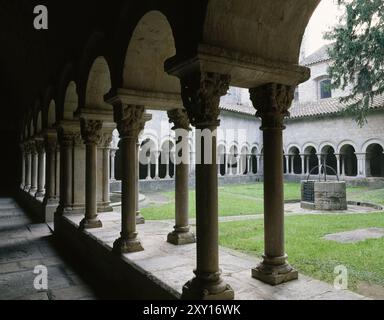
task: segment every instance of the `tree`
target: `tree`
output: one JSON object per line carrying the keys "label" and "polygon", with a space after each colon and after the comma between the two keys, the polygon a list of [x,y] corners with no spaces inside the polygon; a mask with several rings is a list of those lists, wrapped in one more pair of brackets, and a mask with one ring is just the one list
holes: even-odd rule
{"label": "tree", "polygon": [[351,94],[340,99],[342,103],[347,102],[346,112],[352,113],[359,125],[363,126],[366,121],[367,114],[373,102],[374,97],[384,93],[384,0],[338,0],[338,4],[345,8],[345,12],[338,25],[325,35],[325,38],[334,42],[329,49],[329,53],[330,57],[333,61],[329,69],[330,76],[332,80],[332,88],[346,89],[347,86],[352,88]]}

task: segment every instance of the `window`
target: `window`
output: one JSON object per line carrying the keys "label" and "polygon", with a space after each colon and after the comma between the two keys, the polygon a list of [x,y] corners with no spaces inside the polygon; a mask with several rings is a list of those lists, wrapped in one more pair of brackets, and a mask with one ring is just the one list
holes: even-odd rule
{"label": "window", "polygon": [[331,85],[331,81],[330,79],[326,79],[321,81],[320,81],[319,85],[320,93],[320,99],[324,99],[333,97],[332,96]]}

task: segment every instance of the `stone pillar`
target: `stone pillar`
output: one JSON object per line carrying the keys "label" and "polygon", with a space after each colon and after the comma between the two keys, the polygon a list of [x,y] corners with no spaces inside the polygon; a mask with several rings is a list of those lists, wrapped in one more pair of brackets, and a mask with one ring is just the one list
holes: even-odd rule
{"label": "stone pillar", "polygon": [[25,155],[26,159],[25,174],[25,182],[24,191],[29,192],[29,191],[31,187],[31,177],[32,159],[32,152],[31,143],[29,142],[25,144]]}
{"label": "stone pillar", "polygon": [[366,153],[355,153],[357,158],[358,174],[357,172],[358,177],[367,177],[366,168]]}
{"label": "stone pillar", "polygon": [[72,197],[72,192],[73,174],[72,176],[73,156],[74,132],[67,131],[63,128],[59,128],[58,135],[59,142],[60,146],[60,199],[59,204],[58,213],[61,214],[71,211]]}
{"label": "stone pillar", "polygon": [[322,154],[317,154],[318,160],[318,166],[319,176],[321,173],[321,167],[323,163],[322,162]]}
{"label": "stone pillar", "polygon": [[60,199],[60,167],[61,169],[60,160],[61,156],[60,155],[60,145],[58,144],[56,149],[55,158],[55,199],[58,200]]}
{"label": "stone pillar", "polygon": [[289,155],[285,155],[286,165],[286,174],[290,174],[290,167],[289,163],[290,165],[289,159],[290,159]]}
{"label": "stone pillar", "polygon": [[150,156],[148,157],[147,158],[147,175],[146,180],[152,180],[151,173],[151,156]]}
{"label": "stone pillar", "polygon": [[310,171],[310,155],[307,155],[306,158],[306,163],[307,165],[306,170],[306,174],[309,175]]}
{"label": "stone pillar", "polygon": [[335,155],[337,162],[337,173],[340,177],[341,175],[346,176],[344,175],[346,174],[342,173],[342,168],[344,173],[344,171],[345,161],[343,165],[343,167],[341,164],[343,156],[344,155],[339,154],[335,154]]}
{"label": "stone pillar", "polygon": [[283,141],[284,117],[288,115],[288,110],[294,97],[294,87],[278,84],[267,84],[250,90],[250,94],[253,104],[257,111],[257,116],[261,118],[262,122],[264,153],[265,160],[264,165],[264,171],[265,175],[264,184],[264,217],[265,239],[265,251],[262,263],[252,270],[253,277],[269,284],[274,285],[293,280],[298,278],[298,272],[289,265],[287,261],[287,256],[285,252],[284,227],[284,189],[283,166]]}
{"label": "stone pillar", "polygon": [[21,158],[21,173],[20,184],[20,188],[23,190],[25,188],[26,180],[26,157],[25,146],[22,142],[22,144],[20,144]]}
{"label": "stone pillar", "polygon": [[34,196],[36,195],[38,184],[38,154],[36,146],[36,142],[35,139],[32,143],[31,141],[31,155],[32,159],[31,170],[31,187],[29,191],[30,194]]}
{"label": "stone pillar", "polygon": [[[139,173],[139,156],[140,144],[138,141],[137,146],[137,151],[136,170],[136,186],[135,193],[136,213],[136,223],[137,225],[141,224],[145,224],[145,220],[143,216],[141,214],[139,206],[139,180],[140,182]],[[149,121],[149,115],[147,115],[145,119],[145,121]]]}
{"label": "stone pillar", "polygon": [[80,122],[81,124],[81,135],[86,146],[86,166],[85,207],[85,217],[80,223],[80,229],[86,229],[101,228],[102,224],[97,215],[97,177],[99,173],[97,169],[97,146],[100,142],[102,138],[102,130],[103,122],[98,120],[90,120],[82,118]]}
{"label": "stone pillar", "polygon": [[346,155],[342,155],[341,159],[339,160],[342,161],[342,170],[341,172],[342,176],[346,176],[346,163],[347,163],[346,159]]}
{"label": "stone pillar", "polygon": [[[97,189],[98,212],[110,212],[114,210],[110,205],[110,149],[112,138],[112,128],[106,129],[104,127],[110,127],[109,122],[103,122],[103,130],[101,134],[102,137],[99,143],[97,148],[98,154],[97,159],[98,163],[97,170],[100,174],[99,173],[97,181],[98,191]],[[115,126],[114,124],[113,128],[114,130]]]}
{"label": "stone pillar", "polygon": [[38,187],[37,191],[35,195],[36,198],[40,198],[44,197],[45,193],[45,177],[46,169],[45,148],[45,144],[43,139],[40,139],[36,140],[36,148],[38,155]]}
{"label": "stone pillar", "polygon": [[44,201],[45,205],[53,203],[56,203],[55,194],[56,167],[56,157],[57,141],[57,137],[56,132],[50,132],[45,134],[45,140],[46,162],[46,189]]}
{"label": "stone pillar", "polygon": [[[196,151],[202,159],[196,163],[196,220],[197,254],[197,266],[195,272],[196,277],[183,287],[182,299],[202,299],[206,300],[217,299],[221,300],[234,298],[234,293],[230,286],[225,283],[221,276],[221,272],[219,268],[218,225],[218,187],[217,164],[217,128],[220,122],[218,118],[220,113],[219,106],[221,96],[225,95],[229,89],[230,77],[226,75],[196,71],[191,74],[180,75],[181,79],[182,94],[184,105],[187,110],[191,124],[196,127]],[[212,136],[212,143],[209,150],[205,150],[201,135],[202,131],[209,132]],[[203,158],[207,155],[211,160],[207,161]]]}
{"label": "stone pillar", "polygon": [[158,180],[159,178],[159,161],[160,153],[159,151],[155,151],[154,153],[155,159],[155,179]]}
{"label": "stone pillar", "polygon": [[71,205],[72,207],[73,213],[79,213],[84,214],[85,210],[86,194],[85,196],[86,188],[86,149],[82,135],[81,135],[79,123],[80,122],[76,121],[76,127],[74,130],[74,137],[72,165],[72,186],[73,184]]}
{"label": "stone pillar", "polygon": [[302,171],[301,169],[301,174],[304,175],[305,173],[305,159],[306,155],[304,154],[300,154],[301,158],[301,167]]}
{"label": "stone pillar", "polygon": [[249,154],[248,157],[248,175],[252,175],[253,172],[251,171],[253,171],[252,166],[252,154]]}
{"label": "stone pillar", "polygon": [[237,171],[237,175],[241,175],[242,173],[242,158],[240,154],[238,155],[237,156],[236,160],[237,165],[236,169]]}
{"label": "stone pillar", "polygon": [[121,237],[114,242],[113,248],[114,252],[121,254],[125,253],[136,252],[144,250],[137,236],[136,227],[136,198],[137,192],[136,190],[138,186],[137,181],[137,158],[138,160],[137,148],[139,133],[143,130],[145,123],[145,110],[144,106],[132,105],[125,105],[118,103],[115,107],[116,114],[120,114],[120,119],[117,119],[118,129],[121,139],[121,148],[120,146],[122,161],[122,204],[121,208],[122,218],[122,226]]}
{"label": "stone pillar", "polygon": [[291,172],[289,172],[293,175],[295,174],[294,165],[295,155],[290,155],[291,168]]}
{"label": "stone pillar", "polygon": [[115,181],[115,165],[116,151],[118,150],[114,149],[111,149],[110,152],[110,179],[111,181]]}
{"label": "stone pillar", "polygon": [[170,150],[166,150],[168,151],[165,158],[167,159],[165,159],[166,161],[166,172],[165,179],[169,179],[171,178],[170,175]]}
{"label": "stone pillar", "polygon": [[168,112],[170,123],[174,123],[174,127],[171,129],[176,131],[176,155],[181,151],[181,159],[176,159],[175,176],[175,219],[176,223],[174,229],[174,231],[168,234],[167,241],[172,244],[177,245],[181,245],[195,243],[196,241],[195,235],[190,231],[189,218],[188,220],[189,210],[189,156],[190,152],[189,147],[189,137],[190,125],[187,113],[185,109],[178,109]]}

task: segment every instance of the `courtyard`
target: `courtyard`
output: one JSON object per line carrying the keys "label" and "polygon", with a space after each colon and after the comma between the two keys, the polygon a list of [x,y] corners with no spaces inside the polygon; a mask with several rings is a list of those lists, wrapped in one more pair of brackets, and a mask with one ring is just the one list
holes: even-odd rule
{"label": "courtyard", "polygon": [[[326,235],[364,229],[377,228],[384,230],[384,211],[373,208],[355,207],[347,212],[303,212],[295,203],[299,202],[300,197],[300,183],[285,183],[286,249],[289,254],[289,261],[299,272],[311,277],[333,284],[335,277],[335,267],[342,265],[348,269],[348,288],[363,295],[378,299],[384,299],[384,269],[382,265],[384,258],[383,248],[384,242],[384,234],[379,238],[368,239],[362,238],[355,241],[345,243],[324,239]],[[264,246],[263,205],[263,183],[228,185],[219,188],[220,244],[221,246],[261,258]],[[146,220],[173,222],[174,216],[174,192],[147,193],[141,212]],[[347,201],[384,205],[384,188],[360,187],[347,187]],[[190,191],[191,204],[189,212],[192,226],[195,222],[194,192]]]}

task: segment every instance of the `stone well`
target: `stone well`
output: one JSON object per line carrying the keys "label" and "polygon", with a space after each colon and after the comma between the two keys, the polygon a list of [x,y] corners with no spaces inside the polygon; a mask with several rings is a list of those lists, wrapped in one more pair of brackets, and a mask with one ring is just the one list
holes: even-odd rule
{"label": "stone well", "polygon": [[347,210],[346,187],[346,182],[334,181],[327,181],[323,182],[317,181],[302,181],[301,186],[301,192],[302,196],[301,207],[304,209],[317,210],[336,211]]}

